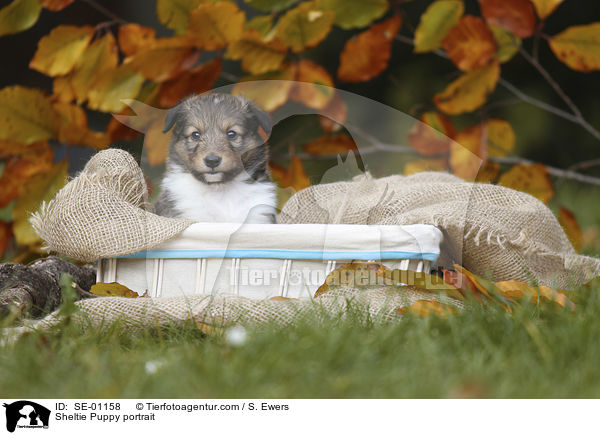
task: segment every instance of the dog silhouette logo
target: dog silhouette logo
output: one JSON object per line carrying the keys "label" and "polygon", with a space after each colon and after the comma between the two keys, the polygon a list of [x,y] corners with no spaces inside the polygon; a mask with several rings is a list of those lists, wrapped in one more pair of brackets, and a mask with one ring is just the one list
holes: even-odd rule
{"label": "dog silhouette logo", "polygon": [[14,432],[16,428],[48,428],[50,415],[51,411],[43,406],[31,401],[22,400],[8,404],[4,404],[6,416],[6,427],[9,432]]}

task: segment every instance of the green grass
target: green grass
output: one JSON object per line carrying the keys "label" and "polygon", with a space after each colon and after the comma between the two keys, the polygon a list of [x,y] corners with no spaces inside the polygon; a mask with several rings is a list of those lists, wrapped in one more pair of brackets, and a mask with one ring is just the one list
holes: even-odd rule
{"label": "green grass", "polygon": [[[519,305],[511,315],[499,307],[482,308],[478,305],[445,319],[408,317],[397,323],[362,322],[352,311],[343,319],[333,317],[320,322],[304,322],[290,328],[273,325],[247,326],[247,341],[238,348],[229,344],[223,332],[205,336],[193,326],[149,331],[133,334],[118,325],[103,331],[89,330],[85,332],[71,324],[62,325],[57,333],[30,333],[12,345],[0,349],[0,397],[51,397],[128,398],[140,397],[199,398],[238,398],[249,397],[282,398],[404,398],[473,396],[509,398],[536,397],[600,397],[600,282],[589,288],[577,291],[577,308],[574,313],[551,306]],[[157,368],[154,373],[146,371],[148,361]]]}

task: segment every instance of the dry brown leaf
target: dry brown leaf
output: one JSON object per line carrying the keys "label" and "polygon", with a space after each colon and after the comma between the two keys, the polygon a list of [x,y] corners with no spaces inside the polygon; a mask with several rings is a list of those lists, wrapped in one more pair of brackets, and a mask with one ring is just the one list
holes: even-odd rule
{"label": "dry brown leaf", "polygon": [[200,94],[209,91],[221,74],[222,64],[222,58],[218,57],[214,59],[183,73],[176,78],[165,82],[161,84],[157,99],[157,104],[161,107],[171,107],[177,104],[183,98],[192,94]]}
{"label": "dry brown leaf", "polygon": [[138,293],[119,283],[114,282],[112,283],[96,283],[91,287],[90,292],[96,295],[110,297],[115,297],[136,298],[140,297]]}
{"label": "dry brown leaf", "polygon": [[528,0],[479,0],[482,14],[489,24],[498,26],[509,30],[516,35],[522,38],[531,36],[534,32],[536,25],[536,17],[532,3]]}
{"label": "dry brown leaf", "polygon": [[529,165],[522,164],[516,165],[500,177],[498,184],[507,187],[528,193],[545,203],[549,201],[555,193],[546,168],[543,164],[535,163],[537,164]]}
{"label": "dry brown leaf", "polygon": [[230,43],[238,40],[241,36],[243,31],[246,18],[244,12],[239,9],[235,3],[227,1],[213,3],[209,2],[201,4],[190,13],[187,34],[194,42],[199,47],[206,50],[220,50],[226,47]]}
{"label": "dry brown leaf", "polygon": [[303,144],[303,149],[306,153],[314,155],[335,155],[339,154],[346,155],[349,151],[353,151],[357,150],[356,145],[352,138],[345,134],[338,134],[333,136],[329,135],[320,137],[304,145]]}
{"label": "dry brown leaf", "polygon": [[467,72],[462,75],[444,89],[446,90],[434,96],[434,102],[439,109],[446,113],[454,115],[472,111],[484,104],[488,96],[495,88],[500,76],[500,67],[498,61],[494,61],[487,66]]}
{"label": "dry brown leaf", "polygon": [[340,57],[340,64],[337,73],[339,79],[349,82],[358,82],[367,81],[383,72],[387,67],[391,52],[391,43],[402,25],[402,19],[398,14],[380,23],[374,25],[367,30],[355,36],[346,43]]}
{"label": "dry brown leaf", "polygon": [[328,105],[335,93],[333,80],[327,71],[319,65],[311,61],[302,59],[298,62],[296,70],[297,70],[296,80],[304,83],[295,85],[292,90],[290,96],[291,100],[300,102],[309,107],[317,109],[323,109]]}
{"label": "dry brown leaf", "polygon": [[46,9],[56,12],[61,10],[68,6],[76,0],[40,0],[40,5]]}
{"label": "dry brown leaf", "polygon": [[565,208],[560,208],[558,218],[559,222],[563,228],[569,240],[574,247],[575,251],[580,252],[582,245],[582,232],[580,227],[576,219],[574,214],[569,210]]}
{"label": "dry brown leaf", "polygon": [[443,49],[446,50],[452,61],[460,70],[467,71],[485,66],[492,58],[496,51],[496,45],[493,33],[487,26],[483,19],[471,15],[467,15],[460,19],[456,26],[452,28],[445,38],[442,42]]}
{"label": "dry brown leaf", "polygon": [[420,118],[421,122],[417,122],[410,131],[408,138],[410,144],[420,155],[431,156],[447,153],[449,150],[451,139],[455,137],[456,131],[449,118],[442,114],[435,112],[424,112]]}
{"label": "dry brown leaf", "polygon": [[125,56],[131,56],[143,49],[153,44],[155,40],[155,34],[156,32],[153,28],[142,26],[136,23],[130,23],[119,27],[118,36],[119,47]]}

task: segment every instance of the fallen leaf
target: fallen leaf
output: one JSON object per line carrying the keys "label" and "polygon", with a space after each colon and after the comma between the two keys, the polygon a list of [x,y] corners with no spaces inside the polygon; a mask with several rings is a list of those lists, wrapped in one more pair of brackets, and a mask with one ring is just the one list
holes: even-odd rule
{"label": "fallen leaf", "polygon": [[472,111],[484,104],[487,99],[488,94],[494,90],[500,75],[500,67],[498,61],[494,61],[487,66],[467,72],[447,86],[445,90],[440,93],[435,95],[434,102],[438,108],[446,113],[454,115]]}
{"label": "fallen leaf", "polygon": [[24,186],[23,190],[16,201],[12,211],[13,217],[13,230],[17,243],[22,246],[38,243],[40,239],[29,222],[30,215],[40,207],[41,203],[50,201],[55,195],[65,184],[67,179],[69,162],[65,160],[52,166],[48,172],[39,174],[32,177]]}
{"label": "fallen leaf", "polygon": [[338,134],[333,136],[329,135],[320,137],[304,145],[303,146],[303,150],[307,153],[313,155],[332,155],[334,156],[338,154],[346,155],[348,151],[356,151],[357,149],[356,145],[352,138],[345,134]]}
{"label": "fallen leaf", "polygon": [[144,81],[144,78],[130,69],[127,65],[121,65],[118,68],[107,73],[95,83],[88,93],[88,108],[105,112],[120,112],[125,106],[121,100],[135,98],[138,94]]}
{"label": "fallen leaf", "polygon": [[50,10],[54,12],[59,11],[65,8],[75,1],[76,0],[40,0],[40,4],[46,9]]}
{"label": "fallen leaf", "polygon": [[317,0],[316,5],[319,9],[326,10],[332,10],[335,14],[335,24],[343,29],[360,28],[364,27],[370,24],[374,21],[382,17],[387,11],[389,7],[387,0]]}
{"label": "fallen leaf", "polygon": [[447,153],[449,149],[452,138],[456,136],[456,131],[449,118],[442,114],[435,112],[424,112],[420,118],[420,122],[415,123],[408,136],[408,140],[410,144],[420,155],[431,156]]}
{"label": "fallen leaf", "polygon": [[269,297],[269,301],[279,301],[277,302],[284,301],[299,301],[299,299],[295,298],[291,298],[280,296],[275,296],[270,298]]}
{"label": "fallen leaf", "polygon": [[0,9],[0,36],[18,33],[32,27],[38,20],[41,10],[39,0],[13,0],[11,3]]}
{"label": "fallen leaf", "polygon": [[225,57],[229,59],[242,61],[242,69],[252,74],[261,74],[276,70],[280,68],[287,53],[287,48],[284,44],[277,40],[265,41],[257,30],[251,29],[245,31],[240,39],[230,44],[226,52]]}
{"label": "fallen leaf", "polygon": [[131,56],[143,49],[153,44],[155,40],[155,34],[156,32],[153,28],[142,26],[136,23],[132,23],[119,26],[118,35],[118,40],[120,49],[125,56]]}
{"label": "fallen leaf", "polygon": [[177,104],[184,97],[194,94],[200,94],[211,90],[213,85],[220,76],[222,68],[222,58],[218,57],[214,59],[181,74],[177,77],[171,80],[162,83],[157,98],[157,104],[162,107],[171,107]]}
{"label": "fallen leaf", "polygon": [[528,0],[479,0],[482,15],[490,25],[495,25],[509,30],[518,37],[525,38],[531,36],[534,32],[536,25],[536,17],[532,3]]}
{"label": "fallen leaf", "polygon": [[428,317],[433,314],[439,317],[446,318],[450,314],[455,314],[459,311],[457,308],[451,305],[432,300],[418,300],[406,307],[402,307],[397,310],[397,314],[401,315],[405,315],[408,313],[414,314],[424,318]]}
{"label": "fallen leaf", "polygon": [[464,4],[462,0],[439,0],[430,4],[424,13],[420,16],[420,21],[415,32],[414,43],[414,52],[419,53],[429,52],[441,47],[441,43],[448,33],[458,22],[464,11]]}
{"label": "fallen leaf", "polygon": [[346,287],[360,289],[366,289],[385,286],[386,275],[391,275],[391,270],[382,264],[377,262],[355,261],[344,264],[329,273],[324,282],[317,290],[314,295],[315,298],[327,292],[336,287]]}
{"label": "fallen leaf", "polygon": [[428,171],[446,171],[448,167],[447,159],[442,158],[437,159],[419,159],[413,160],[405,164],[403,174],[405,176],[421,172]]}
{"label": "fallen leaf", "polygon": [[162,24],[173,30],[180,35],[186,31],[190,14],[196,8],[203,3],[203,0],[157,0],[156,7],[157,16]]}
{"label": "fallen leaf", "polygon": [[516,165],[500,177],[498,184],[507,187],[528,193],[545,203],[549,201],[555,193],[546,168],[543,164],[535,163],[537,164],[529,165],[522,164]]}
{"label": "fallen leaf", "polygon": [[287,100],[292,87],[295,74],[295,67],[291,65],[282,70],[243,78],[239,82],[235,84],[231,92],[234,95],[242,95],[254,102],[267,112],[271,112],[284,104]]}
{"label": "fallen leaf", "polygon": [[91,26],[85,26],[81,27],[68,25],[59,25],[52,30],[49,34],[41,38],[38,44],[38,48],[34,56],[29,65],[31,68],[50,76],[55,76],[64,75],[70,72],[73,68],[86,49],[94,33],[94,28]]}
{"label": "fallen leaf", "polygon": [[573,26],[554,36],[549,39],[550,46],[556,57],[572,69],[577,71],[586,72],[600,70],[600,22],[579,26]]}
{"label": "fallen leaf", "polygon": [[495,56],[501,64],[507,62],[514,57],[514,56],[519,50],[521,46],[522,40],[511,32],[498,26],[489,26],[492,32],[497,46],[497,51]]}
{"label": "fallen leaf", "polygon": [[296,7],[286,12],[279,20],[275,29],[275,37],[292,50],[297,53],[313,47],[319,44],[329,33],[332,27],[335,15],[332,11],[326,10],[320,10],[313,1],[302,3]]}
{"label": "fallen leaf", "polygon": [[334,84],[333,80],[327,71],[319,65],[311,61],[302,59],[298,63],[296,67],[296,81],[303,82],[295,85],[292,89],[290,96],[290,100],[301,102],[306,106],[316,109],[323,109],[328,105],[335,93]]}
{"label": "fallen leaf", "polygon": [[442,42],[442,47],[448,54],[453,63],[461,70],[466,71],[485,66],[495,54],[496,50],[496,43],[492,32],[481,18],[470,15],[466,15],[460,19],[458,23],[450,30],[446,37]]}
{"label": "fallen leaf", "polygon": [[582,232],[580,227],[578,224],[574,214],[570,210],[561,207],[559,210],[558,220],[565,232],[569,240],[574,247],[575,251],[580,252],[582,245]]}
{"label": "fallen leaf", "polygon": [[339,93],[336,92],[326,107],[319,111],[319,121],[322,127],[325,132],[335,132],[339,131],[346,120],[347,114],[347,107]]}
{"label": "fallen leaf", "polygon": [[110,283],[97,283],[91,286],[90,292],[96,295],[110,297],[138,298],[139,294],[125,286],[116,282]]}
{"label": "fallen leaf", "polygon": [[536,10],[538,17],[543,20],[549,16],[564,0],[531,0]]}
{"label": "fallen leaf", "polygon": [[184,71],[191,69],[200,56],[199,51],[194,47],[189,39],[184,37],[173,37],[156,39],[151,45],[124,60],[123,64],[146,78],[155,82],[163,82],[174,78]]}
{"label": "fallen leaf", "polygon": [[207,50],[219,50],[225,48],[228,44],[237,40],[240,38],[244,29],[245,19],[245,13],[239,9],[235,3],[225,1],[214,3],[203,3],[191,12],[189,16],[189,22],[187,30],[187,34],[198,47]]}
{"label": "fallen leaf", "polygon": [[12,86],[0,89],[0,139],[7,140],[28,144],[49,139],[55,136],[57,129],[57,118],[54,112],[49,98],[44,95],[41,90],[17,86]]}
{"label": "fallen leaf", "polygon": [[383,22],[377,24],[347,41],[340,56],[340,63],[337,74],[341,80],[349,82],[358,82],[367,81],[383,72],[387,67],[391,52],[391,43],[401,26],[402,21],[400,15],[396,15]]}
{"label": "fallen leaf", "polygon": [[537,302],[541,299],[542,300],[553,302],[562,307],[567,307],[574,311],[576,305],[565,295],[564,291],[556,290],[550,288],[546,286],[535,287],[519,281],[511,280],[507,281],[496,282],[495,285],[503,296],[516,300],[521,300],[527,298],[533,302]]}

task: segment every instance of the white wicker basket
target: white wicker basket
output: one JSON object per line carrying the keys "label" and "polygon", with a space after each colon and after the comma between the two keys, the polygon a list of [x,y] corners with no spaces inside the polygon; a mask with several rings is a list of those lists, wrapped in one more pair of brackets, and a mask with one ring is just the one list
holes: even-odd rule
{"label": "white wicker basket", "polygon": [[429,272],[438,257],[442,234],[436,227],[428,225],[386,226],[364,225],[323,225],[313,224],[279,225],[217,223],[196,223],[168,242],[149,250],[116,258],[104,259],[98,262],[98,282],[118,282],[138,292],[147,290],[151,297],[177,296],[187,294],[235,294],[256,299],[278,296],[299,298],[312,296],[328,274],[341,264],[354,260],[378,261],[393,269],[409,270]]}

